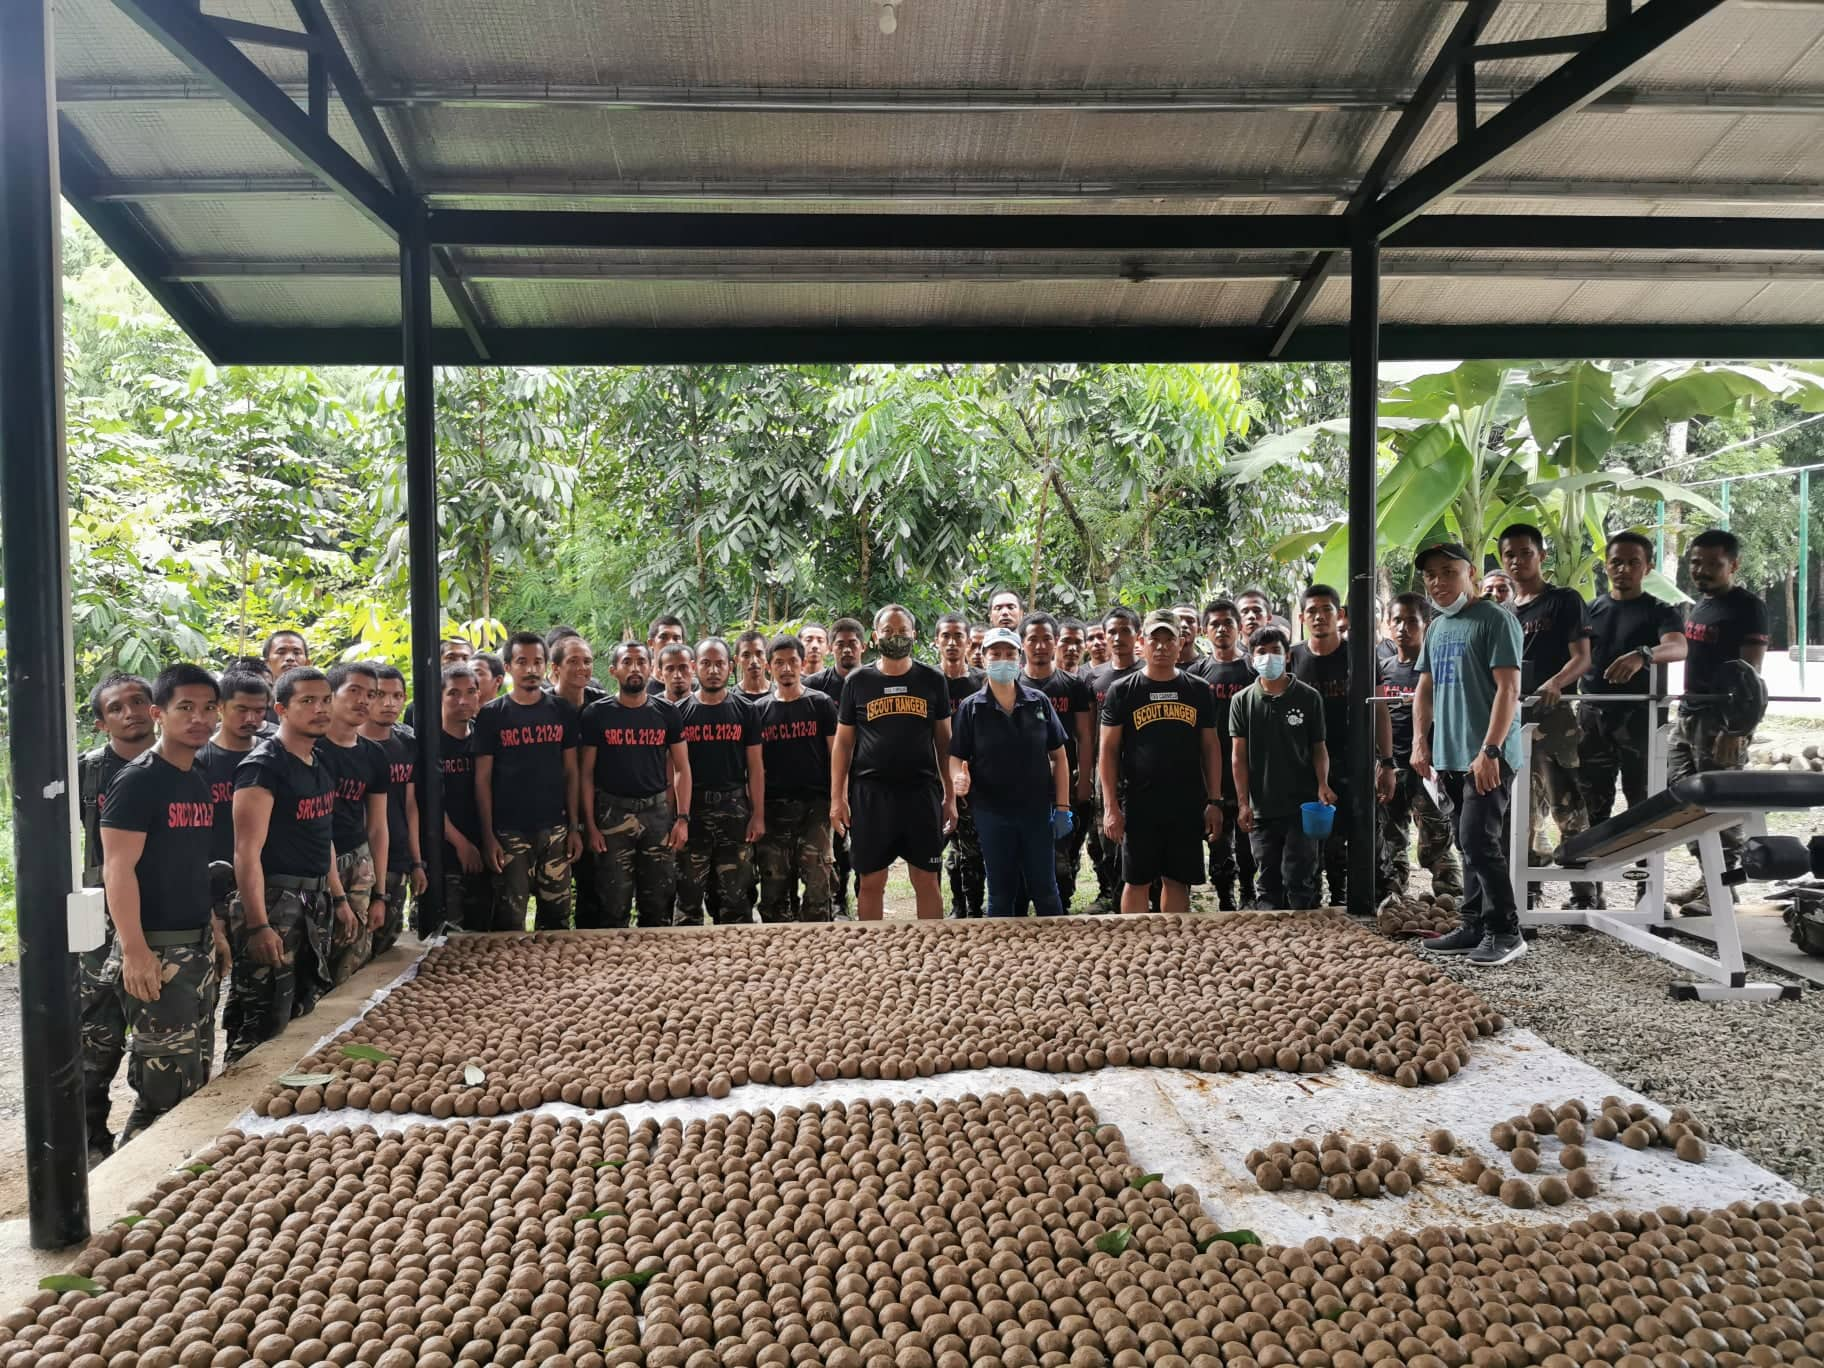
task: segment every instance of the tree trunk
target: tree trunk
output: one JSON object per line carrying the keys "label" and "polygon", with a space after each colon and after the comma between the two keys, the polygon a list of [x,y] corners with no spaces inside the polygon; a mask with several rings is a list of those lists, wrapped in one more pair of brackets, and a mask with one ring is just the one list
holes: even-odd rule
{"label": "tree trunk", "polygon": [[1095,539],[1091,534],[1068,492],[1054,464],[1048,471],[1048,481],[1057,494],[1061,507],[1077,534],[1084,549],[1085,561],[1092,581],[1099,585],[1106,585],[1109,578],[1108,569],[1104,564]]}
{"label": "tree trunk", "polygon": [[871,574],[872,549],[870,535],[870,520],[868,508],[864,504],[857,514],[859,538],[859,581],[861,605],[865,613],[869,602],[869,585]]}
{"label": "tree trunk", "polygon": [[1040,577],[1044,545],[1044,535],[1050,480],[1041,482],[1035,528],[1035,540],[1033,552],[1027,604],[1036,610],[1038,583]]}
{"label": "tree trunk", "polygon": [[1788,649],[1797,644],[1797,623],[1796,573],[1789,572],[1784,578],[1784,598]]}
{"label": "tree trunk", "polygon": [[491,603],[491,589],[492,567],[491,542],[485,539],[482,544],[480,557],[482,574],[481,587],[481,617],[484,623],[492,620]]}

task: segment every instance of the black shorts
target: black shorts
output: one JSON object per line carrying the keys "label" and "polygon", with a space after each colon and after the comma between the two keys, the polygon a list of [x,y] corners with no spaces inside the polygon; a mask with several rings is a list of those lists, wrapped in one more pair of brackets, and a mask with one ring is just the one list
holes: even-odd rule
{"label": "black shorts", "polygon": [[940,867],[943,847],[942,791],[937,783],[904,785],[868,778],[854,778],[849,785],[850,816],[849,865],[858,876],[886,869],[896,859],[903,858],[910,867],[935,873]]}
{"label": "black shorts", "polygon": [[1122,881],[1131,885],[1149,885],[1161,877],[1189,886],[1202,882],[1204,876],[1202,860],[1204,835],[1203,804],[1201,797],[1181,803],[1151,804],[1129,800],[1124,806],[1125,834],[1121,846]]}

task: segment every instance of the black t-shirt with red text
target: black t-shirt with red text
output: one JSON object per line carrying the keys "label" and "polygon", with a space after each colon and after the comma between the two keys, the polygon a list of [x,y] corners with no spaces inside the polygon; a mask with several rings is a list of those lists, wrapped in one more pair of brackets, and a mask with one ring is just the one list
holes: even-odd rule
{"label": "black t-shirt with red text", "polygon": [[235,790],[257,787],[272,792],[273,804],[261,864],[267,874],[299,878],[326,878],[330,867],[332,815],[336,806],[333,776],[323,762],[307,763],[293,755],[276,736],[258,742],[235,769]]}
{"label": "black t-shirt with red text", "polygon": [[887,674],[877,665],[862,666],[845,679],[838,714],[839,724],[855,727],[855,746],[850,773],[852,778],[870,778],[898,785],[915,786],[939,780],[935,725],[947,721],[951,712],[950,693],[942,674],[931,666],[915,661],[904,674]]}
{"label": "black t-shirt with red text", "polygon": [[1409,768],[1413,741],[1413,721],[1411,700],[1416,693],[1418,680],[1417,657],[1409,663],[1401,659],[1396,649],[1393,655],[1377,657],[1377,696],[1401,700],[1388,705],[1392,735],[1392,757],[1400,768]]}
{"label": "black t-shirt with red text", "polygon": [[1530,697],[1543,683],[1565,669],[1575,643],[1591,636],[1586,603],[1577,591],[1568,587],[1548,586],[1540,595],[1523,604],[1517,600],[1509,606],[1521,624],[1523,641],[1521,675],[1521,697]]}
{"label": "black t-shirt with red text", "polygon": [[205,776],[216,811],[211,836],[209,860],[232,862],[234,841],[232,811],[236,769],[251,751],[227,749],[212,740],[197,753],[194,766]]}
{"label": "black t-shirt with red text", "polygon": [[152,750],[129,762],[114,776],[100,820],[101,827],[145,834],[145,844],[136,865],[142,930],[153,932],[200,931],[210,921],[209,852],[217,814],[208,779],[197,765],[182,771]]}
{"label": "black t-shirt with red text", "polygon": [[829,738],[835,736],[838,714],[836,703],[823,693],[808,690],[789,702],[770,694],[757,708],[767,799],[828,801],[830,790]]}
{"label": "black t-shirt with red text", "polygon": [[409,871],[412,862],[409,846],[409,830],[406,817],[407,787],[415,782],[417,745],[415,731],[409,726],[395,724],[385,740],[376,742],[386,758],[388,769],[387,810],[389,835],[388,844],[388,871],[394,873]]}
{"label": "black t-shirt with red text", "polygon": [[[1345,755],[1350,726],[1348,697],[1350,673],[1348,644],[1344,640],[1329,654],[1320,656],[1312,650],[1308,642],[1300,642],[1292,648],[1287,672],[1316,690],[1324,703],[1326,740],[1331,756]],[[1331,781],[1333,788],[1343,776],[1336,775],[1333,768]]]}
{"label": "black t-shirt with red text", "polygon": [[497,832],[536,833],[565,823],[567,812],[564,752],[579,745],[580,727],[576,708],[557,696],[543,693],[537,701],[522,705],[506,694],[483,705],[473,724],[474,755],[493,758],[491,788],[493,824]]}
{"label": "black t-shirt with red text", "polygon": [[1068,766],[1074,776],[1079,766],[1077,719],[1088,715],[1092,720],[1092,733],[1096,704],[1094,694],[1087,683],[1073,674],[1055,668],[1052,674],[1039,681],[1022,672],[1019,681],[1047,697],[1052,704],[1065,733],[1065,747]]}
{"label": "black t-shirt with red text", "polygon": [[1684,673],[1684,688],[1687,693],[1722,692],[1727,685],[1720,668],[1727,661],[1741,659],[1745,645],[1766,645],[1769,639],[1768,618],[1764,602],[1739,584],[1721,595],[1700,597],[1688,610],[1684,629],[1689,643]]}
{"label": "black t-shirt with red text", "polygon": [[1239,655],[1233,660],[1220,660],[1213,656],[1201,657],[1194,667],[1184,671],[1200,679],[1210,688],[1216,712],[1215,716],[1221,754],[1220,765],[1225,801],[1237,800],[1231,762],[1232,740],[1230,712],[1233,699],[1248,688],[1256,680],[1257,675],[1248,659]]}
{"label": "black t-shirt with red text", "polygon": [[582,713],[581,744],[585,750],[594,748],[593,785],[598,792],[630,798],[646,798],[665,790],[669,781],[669,748],[683,739],[678,709],[661,698],[649,695],[645,704],[628,708],[616,696],[597,701]]}
{"label": "black t-shirt with red text", "polygon": [[[446,729],[440,737],[439,766],[442,777],[444,814],[452,826],[478,848],[481,843],[481,825],[475,790],[475,760],[472,736],[454,737]],[[445,874],[458,872],[455,849],[445,840]]]}
{"label": "black t-shirt with red text", "polygon": [[760,745],[756,707],[731,693],[725,693],[720,703],[708,704],[694,693],[678,710],[683,738],[689,749],[693,792],[718,791],[745,787],[748,778],[747,747]]}
{"label": "black t-shirt with red text", "polygon": [[343,746],[325,735],[316,741],[316,750],[319,761],[334,778],[335,806],[332,825],[332,838],[339,854],[344,854],[367,842],[367,807],[370,796],[388,793],[390,781],[387,755],[377,743],[357,735],[353,745]]}

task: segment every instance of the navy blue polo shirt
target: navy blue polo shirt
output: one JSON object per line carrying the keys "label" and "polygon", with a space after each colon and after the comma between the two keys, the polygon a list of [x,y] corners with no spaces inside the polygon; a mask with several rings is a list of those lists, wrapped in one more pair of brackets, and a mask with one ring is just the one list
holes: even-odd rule
{"label": "navy blue polo shirt", "polygon": [[1049,752],[1066,745],[1066,736],[1051,701],[1043,694],[1016,680],[1016,698],[1011,714],[1002,708],[989,685],[961,700],[952,719],[950,754],[970,764],[972,784],[968,799],[972,805],[1003,811],[1052,806],[1055,798]]}

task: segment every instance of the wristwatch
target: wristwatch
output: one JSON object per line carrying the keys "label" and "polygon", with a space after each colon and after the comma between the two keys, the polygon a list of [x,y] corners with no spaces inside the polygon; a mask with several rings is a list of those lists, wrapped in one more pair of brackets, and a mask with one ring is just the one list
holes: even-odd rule
{"label": "wristwatch", "polygon": [[1396,768],[1396,763],[1391,756],[1382,755],[1377,757],[1377,765],[1382,768],[1386,768],[1391,769]]}
{"label": "wristwatch", "polygon": [[1481,754],[1487,758],[1499,761],[1505,757],[1501,746],[1486,744],[1482,747]]}
{"label": "wristwatch", "polygon": [[1644,646],[1637,648],[1637,652],[1642,658],[1644,663],[1649,666],[1655,664],[1653,656],[1654,648],[1651,646]]}

